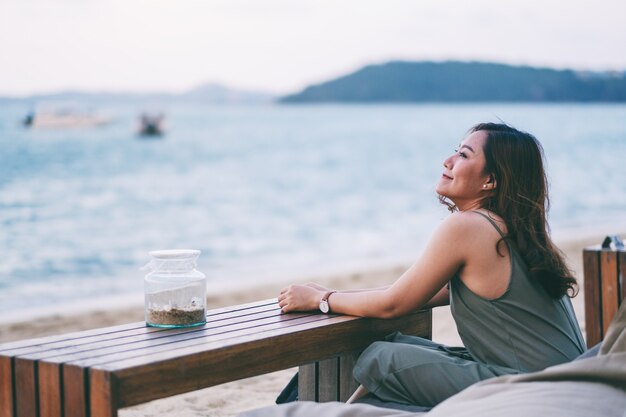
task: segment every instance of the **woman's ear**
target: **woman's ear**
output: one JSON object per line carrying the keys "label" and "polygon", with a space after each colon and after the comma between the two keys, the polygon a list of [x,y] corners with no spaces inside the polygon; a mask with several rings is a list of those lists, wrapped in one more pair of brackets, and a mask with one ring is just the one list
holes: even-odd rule
{"label": "woman's ear", "polygon": [[497,184],[497,183],[493,174],[490,174],[488,179],[486,183],[483,184],[482,189],[486,191],[494,190],[496,188]]}

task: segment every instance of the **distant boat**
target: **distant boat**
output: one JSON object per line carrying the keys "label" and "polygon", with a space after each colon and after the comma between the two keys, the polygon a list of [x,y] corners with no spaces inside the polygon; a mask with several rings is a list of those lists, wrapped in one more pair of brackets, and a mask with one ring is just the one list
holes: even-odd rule
{"label": "distant boat", "polygon": [[73,107],[55,107],[51,106],[38,109],[27,114],[22,121],[23,125],[30,128],[83,128],[100,126],[110,122],[110,117],[84,110],[79,110]]}
{"label": "distant boat", "polygon": [[164,128],[164,123],[165,117],[163,113],[152,114],[144,113],[139,116],[139,122],[138,135],[146,137],[159,137],[163,135],[165,131]]}

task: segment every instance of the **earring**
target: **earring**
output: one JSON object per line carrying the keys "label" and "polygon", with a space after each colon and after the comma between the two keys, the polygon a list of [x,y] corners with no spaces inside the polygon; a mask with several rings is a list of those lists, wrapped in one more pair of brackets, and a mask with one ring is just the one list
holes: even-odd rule
{"label": "earring", "polygon": [[487,188],[487,185],[485,184],[483,184],[482,188],[485,189]]}

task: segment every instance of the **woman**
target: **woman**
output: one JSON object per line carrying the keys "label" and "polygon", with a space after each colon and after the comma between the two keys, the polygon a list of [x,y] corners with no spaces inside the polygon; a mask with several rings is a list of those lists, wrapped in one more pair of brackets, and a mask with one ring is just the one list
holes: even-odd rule
{"label": "woman", "polygon": [[473,127],[455,152],[443,162],[444,170],[435,189],[440,199],[452,212],[436,230],[421,256],[393,285],[383,288],[355,291],[332,291],[315,284],[289,286],[281,291],[278,301],[284,312],[330,308],[331,312],[368,317],[390,318],[406,314],[412,310],[449,304],[465,348],[449,348],[418,337],[393,334],[384,342],[376,342],[363,352],[356,365],[354,375],[361,385],[350,401],[370,392],[383,401],[432,407],[473,383],[499,375],[535,371],[574,359],[586,348],[569,299],[576,294],[576,282],[549,236],[546,218],[548,204],[547,183],[542,160],[542,148],[533,136],[503,124],[483,123]]}

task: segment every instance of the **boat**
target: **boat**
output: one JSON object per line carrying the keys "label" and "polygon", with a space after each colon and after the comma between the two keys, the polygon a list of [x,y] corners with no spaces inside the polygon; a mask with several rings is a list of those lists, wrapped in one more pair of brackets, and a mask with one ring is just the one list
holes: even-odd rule
{"label": "boat", "polygon": [[78,109],[74,107],[61,107],[51,106],[40,108],[27,114],[22,121],[23,126],[30,128],[84,128],[101,126],[110,122],[110,118],[102,114],[98,114],[91,111]]}
{"label": "boat", "polygon": [[163,113],[149,114],[151,113],[142,113],[139,118],[139,122],[138,135],[145,137],[159,137],[163,135],[165,131],[164,127],[164,123],[165,117]]}

